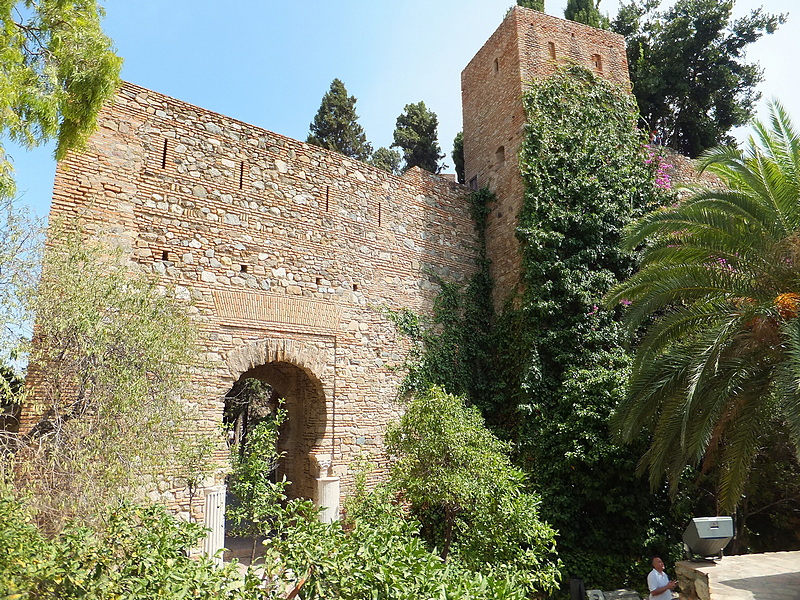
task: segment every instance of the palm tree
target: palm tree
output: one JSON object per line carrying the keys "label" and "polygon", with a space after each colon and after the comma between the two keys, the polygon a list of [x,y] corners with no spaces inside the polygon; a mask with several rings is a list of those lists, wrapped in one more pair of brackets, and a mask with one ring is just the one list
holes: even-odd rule
{"label": "palm tree", "polygon": [[701,158],[700,168],[717,176],[723,186],[696,188],[689,199],[645,216],[630,227],[624,244],[630,249],[645,245],[640,272],[608,292],[607,303],[630,303],[626,319],[632,333],[642,332],[626,399],[619,406],[611,424],[624,441],[633,441],[646,429],[651,433],[651,445],[639,464],[641,471],[648,470],[651,486],[658,486],[665,476],[674,492],[688,464],[720,468],[718,508],[731,512],[740,499],[750,465],[760,449],[766,431],[779,420],[800,447],[800,199],[800,139],[782,105],[771,103],[769,124],[754,123],[754,133],[743,151],[729,146],[711,150]]}

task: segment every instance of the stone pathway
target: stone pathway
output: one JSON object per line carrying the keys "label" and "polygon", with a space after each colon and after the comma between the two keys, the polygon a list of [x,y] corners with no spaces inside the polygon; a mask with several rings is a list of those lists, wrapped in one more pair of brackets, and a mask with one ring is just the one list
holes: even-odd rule
{"label": "stone pathway", "polygon": [[684,577],[694,581],[695,593],[691,595],[681,592],[680,600],[800,600],[800,551],[745,555],[727,556],[713,564],[683,561],[675,566],[684,589]]}

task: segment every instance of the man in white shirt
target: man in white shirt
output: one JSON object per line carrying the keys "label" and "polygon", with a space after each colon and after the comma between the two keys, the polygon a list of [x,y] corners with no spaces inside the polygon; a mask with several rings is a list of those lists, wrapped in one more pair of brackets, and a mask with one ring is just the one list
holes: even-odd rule
{"label": "man in white shirt", "polygon": [[652,559],[653,570],[647,576],[648,589],[650,590],[650,600],[671,600],[672,596],[672,590],[677,586],[676,580],[670,581],[667,575],[664,571],[664,564],[661,558],[657,556]]}

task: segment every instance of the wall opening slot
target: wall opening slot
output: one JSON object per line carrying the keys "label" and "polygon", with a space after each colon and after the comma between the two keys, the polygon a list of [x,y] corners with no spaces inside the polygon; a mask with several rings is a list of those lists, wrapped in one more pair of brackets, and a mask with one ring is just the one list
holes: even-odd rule
{"label": "wall opening slot", "polygon": [[162,152],[161,163],[161,167],[162,169],[166,167],[166,162],[168,146],[168,141],[165,137]]}

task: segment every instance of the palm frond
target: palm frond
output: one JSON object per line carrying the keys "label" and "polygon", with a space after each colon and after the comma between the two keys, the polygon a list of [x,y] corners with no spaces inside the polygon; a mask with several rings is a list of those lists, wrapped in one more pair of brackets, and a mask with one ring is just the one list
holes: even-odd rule
{"label": "palm frond", "polygon": [[687,465],[716,463],[721,469],[720,490],[722,502],[728,509],[736,505],[769,421],[778,414],[784,416],[800,451],[800,181],[800,139],[781,104],[772,103],[770,124],[754,123],[754,134],[745,150],[725,146],[708,151],[698,161],[700,168],[719,177],[725,188],[694,187],[691,198],[643,217],[625,230],[625,249],[641,249],[641,270],[627,280],[614,286],[604,298],[607,305],[627,303],[626,324],[632,334],[645,327],[635,358],[626,397],[614,413],[611,423],[618,438],[632,442],[644,428],[651,433],[650,446],[638,465],[640,472],[648,471],[650,483],[656,488],[665,478],[674,491]]}
{"label": "palm frond", "polygon": [[722,510],[732,513],[739,500],[747,480],[747,475],[771,421],[770,402],[764,402],[762,394],[769,393],[765,386],[738,397],[730,422],[722,452],[722,474],[720,480],[720,495],[719,500]]}

